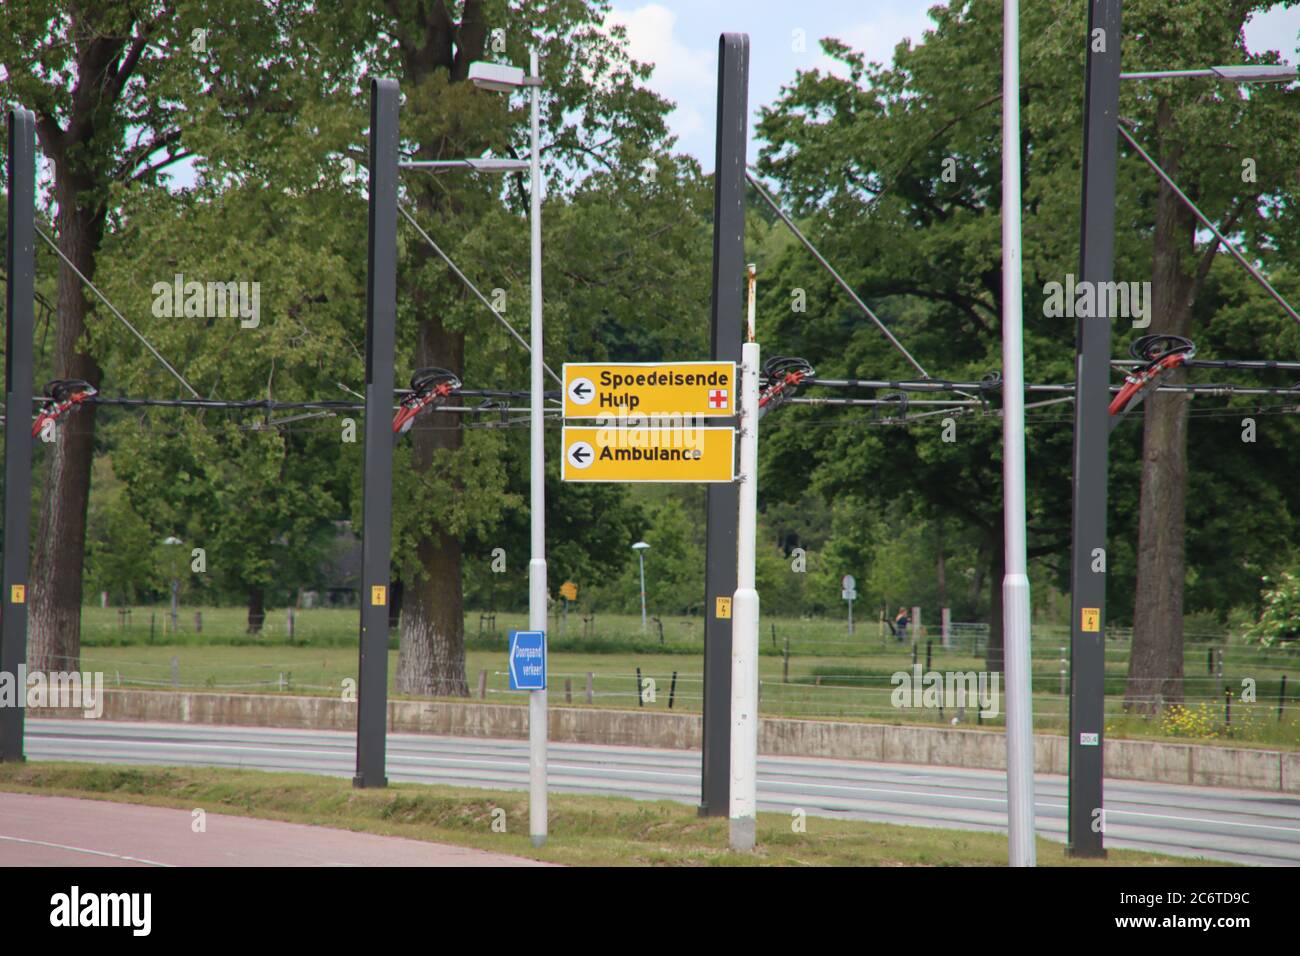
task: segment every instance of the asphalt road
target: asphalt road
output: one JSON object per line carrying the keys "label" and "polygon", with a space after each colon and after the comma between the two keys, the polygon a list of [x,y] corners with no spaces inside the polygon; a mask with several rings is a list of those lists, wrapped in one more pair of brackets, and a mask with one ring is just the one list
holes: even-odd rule
{"label": "asphalt road", "polygon": [[486,867],[543,865],[531,860],[470,848],[346,830],[214,813],[207,814],[199,828],[191,811],[93,800],[17,793],[0,793],[0,866],[116,867],[149,866],[425,866]]}
{"label": "asphalt road", "polygon": [[[787,813],[797,808],[814,815],[963,829],[1006,831],[1005,775],[1000,772],[827,759],[760,756],[758,785],[760,809]],[[1124,781],[1107,781],[1106,845],[1262,865],[1300,865],[1300,798],[1274,793]],[[352,776],[355,768],[354,735],[330,731],[41,719],[27,721],[28,758],[139,764],[200,765]],[[600,745],[551,744],[548,782],[555,791],[698,802],[700,757],[697,752]],[[389,734],[387,764],[390,781],[517,789],[527,789],[527,741]],[[1066,831],[1066,778],[1038,774],[1035,791],[1036,825],[1039,835],[1064,842]]]}

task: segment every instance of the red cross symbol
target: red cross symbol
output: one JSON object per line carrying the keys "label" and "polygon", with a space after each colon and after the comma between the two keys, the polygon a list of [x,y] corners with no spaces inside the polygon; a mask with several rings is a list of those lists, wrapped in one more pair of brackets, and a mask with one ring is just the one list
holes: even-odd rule
{"label": "red cross symbol", "polygon": [[708,397],[709,407],[715,409],[726,408],[728,401],[728,391],[725,389],[710,389]]}

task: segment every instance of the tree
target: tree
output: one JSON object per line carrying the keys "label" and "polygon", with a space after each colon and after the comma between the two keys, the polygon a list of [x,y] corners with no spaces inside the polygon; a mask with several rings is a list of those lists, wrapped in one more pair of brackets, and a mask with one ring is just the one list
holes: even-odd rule
{"label": "tree", "polygon": [[[1292,224],[1270,210],[1293,206],[1298,196],[1295,156],[1300,140],[1293,118],[1300,94],[1283,89],[1252,87],[1248,96],[1231,85],[1205,80],[1165,81],[1140,87],[1121,104],[1134,119],[1134,136],[1221,230],[1243,241],[1252,257],[1267,262]],[[1143,431],[1136,603],[1126,705],[1146,710],[1183,699],[1183,625],[1188,474],[1188,402],[1185,396],[1167,393],[1148,398]],[[1242,29],[1249,16],[1276,6],[1270,2],[1190,2],[1171,10],[1164,4],[1139,0],[1127,10],[1129,69],[1186,69],[1221,63],[1268,62],[1246,52]],[[1191,336],[1215,317],[1200,301],[1212,270],[1227,254],[1215,240],[1199,242],[1197,218],[1162,181],[1155,190],[1151,267],[1152,320],[1149,332]],[[1182,370],[1172,380],[1186,381]]]}
{"label": "tree", "polygon": [[[632,330],[635,311],[658,299],[680,304],[689,285],[670,285],[682,268],[673,256],[700,235],[700,219],[687,205],[696,171],[666,158],[665,102],[639,85],[650,69],[627,60],[625,38],[600,29],[608,3],[569,1],[521,8],[472,0],[455,7],[438,0],[417,8],[393,2],[374,10],[373,31],[393,41],[374,51],[372,68],[403,77],[403,133],[416,159],[476,156],[490,150],[499,155],[527,156],[526,113],[507,97],[480,91],[465,82],[471,61],[487,58],[523,64],[533,43],[540,49],[543,79],[543,152],[549,185],[545,225],[548,359],[590,349],[603,323]],[[464,430],[456,420],[416,427],[399,460],[398,554],[404,590],[397,686],[404,693],[465,695],[462,574],[464,537],[486,533],[513,504],[501,458],[505,446],[499,434]],[[526,383],[520,354],[428,248],[415,242],[404,246],[399,315],[401,348],[414,367],[442,366],[470,383],[520,387]],[[501,288],[510,320],[527,314],[523,263],[527,261],[526,195],[521,177],[502,188],[493,180],[457,178],[452,185],[428,177],[407,183],[410,201],[453,258],[473,265],[470,272],[489,288]],[[642,287],[652,281],[663,290],[647,296]],[[648,325],[669,324],[670,315],[654,317]]]}
{"label": "tree", "polygon": [[[940,377],[976,381],[1000,367],[1000,132],[993,109],[999,101],[1000,4],[976,1],[930,11],[937,25],[920,46],[899,45],[891,68],[870,65],[839,41],[823,41],[824,49],[847,66],[848,78],[801,72],[774,107],[763,110],[759,128],[766,141],[759,169],[782,184],[781,198],[813,231],[813,240],[845,270],[859,294],[878,308],[907,347]],[[763,476],[767,493],[795,497],[810,478],[825,496],[861,495],[876,502],[901,497],[916,503],[926,518],[945,516],[976,534],[988,581],[991,628],[988,667],[1000,670],[1003,562],[1000,425],[996,419],[953,416],[954,434],[939,415],[903,429],[858,410],[785,408],[771,418],[773,463]],[[805,356],[827,377],[884,378],[919,377],[798,248],[786,248],[762,282],[767,350]],[[1040,45],[1025,52],[1026,233],[1044,238],[1036,249],[1026,244],[1028,272],[1045,271],[1072,254],[1058,222],[1076,215],[1060,197],[1078,180],[1060,158],[1079,137],[1056,127],[1070,101],[1037,78],[1060,74],[1058,52]],[[1049,425],[1029,443],[1030,557],[1063,552],[1068,542],[1068,432]],[[1026,323],[1028,377],[1053,380],[1067,375],[1069,334],[1064,324]],[[1052,10],[1023,10],[1025,34],[1052,30]],[[1026,316],[1041,313],[1026,281]],[[1033,223],[1033,212],[1053,222],[1051,231]],[[795,311],[797,289],[806,294],[806,311]],[[980,393],[996,408],[997,392]]]}
{"label": "tree", "polygon": [[[816,241],[933,375],[973,381],[1000,366],[999,104],[1000,3],[970,0],[931,10],[935,25],[920,45],[900,44],[891,67],[871,66],[837,40],[824,41],[825,49],[848,66],[848,78],[802,72],[759,123],[766,140],[759,168],[781,185],[781,200],[806,223]],[[809,480],[826,495],[858,494],[875,503],[906,497],[930,520],[943,515],[977,535],[988,582],[992,633],[988,667],[1000,667],[1002,552],[1000,422],[954,414],[955,441],[945,441],[938,414],[902,430],[857,411],[786,408],[770,419],[778,458],[764,478],[766,491],[793,499]],[[1044,308],[1048,285],[1076,272],[1082,84],[1062,84],[1061,75],[1083,76],[1083,8],[1045,5],[1022,7],[1022,117],[1024,205],[1026,379],[1031,382],[1072,381],[1073,327]],[[1143,681],[1177,674],[1181,639],[1149,654],[1152,636],[1181,627],[1184,538],[1170,511],[1182,513],[1180,459],[1148,430],[1147,452],[1162,447],[1160,464],[1139,452],[1134,420],[1112,435],[1110,497],[1112,619],[1121,619],[1133,605],[1133,562],[1140,567],[1136,603],[1143,610],[1133,658]],[[1239,143],[1248,143],[1276,178],[1295,168],[1287,134],[1265,144],[1266,130],[1295,129],[1280,113],[1291,94],[1272,90],[1219,103],[1216,85],[1203,104],[1169,110],[1167,150],[1153,152],[1182,164],[1175,174],[1210,201],[1211,212],[1246,235],[1249,251],[1263,259],[1294,261],[1291,198],[1262,215],[1248,201],[1235,218],[1216,203],[1241,203]],[[765,273],[762,340],[772,349],[806,356],[826,377],[919,378],[796,249],[786,249]],[[1029,554],[1062,587],[1068,583],[1070,433],[1068,412],[1043,408],[1028,415]],[[1162,68],[1240,61],[1238,31],[1224,24],[1259,5],[1182,5],[1174,12],[1152,2],[1126,8],[1126,45]],[[1150,331],[1178,329],[1159,317],[1194,286],[1173,287],[1169,243],[1151,249],[1151,222],[1176,215],[1140,162],[1125,159],[1119,166],[1115,276],[1152,275],[1155,315]],[[1200,249],[1201,301],[1211,344],[1248,341],[1250,292],[1218,279],[1220,255]],[[1233,474],[1271,467],[1255,447],[1234,440],[1203,449],[1217,459],[1195,506],[1220,511],[1233,500]],[[1245,597],[1259,574],[1211,553],[1213,542],[1194,527],[1187,553],[1221,582],[1218,593]],[[1293,494],[1275,481],[1248,524],[1294,528]],[[1158,128],[1159,104],[1127,86],[1122,109],[1138,121],[1139,139]],[[1290,427],[1272,420],[1267,445],[1294,462]],[[1186,408],[1186,401],[1162,398],[1147,428],[1158,432],[1168,409]],[[1235,534],[1230,550],[1258,560],[1264,548]],[[1188,222],[1157,224],[1186,245],[1195,235]],[[1143,468],[1168,469],[1138,499]],[[1146,559],[1130,533],[1143,521],[1148,529]],[[1216,144],[1232,141],[1192,161],[1190,143]],[[1266,201],[1291,193],[1260,177]],[[1162,570],[1155,579],[1140,568],[1158,552]],[[1197,575],[1198,600],[1208,599],[1215,586]],[[806,313],[791,310],[794,290],[806,292]],[[979,392],[996,408],[997,391]],[[1172,97],[1167,83],[1152,95]]]}
{"label": "tree", "polygon": [[[102,342],[96,334],[88,296],[76,272],[93,281],[115,204],[124,194],[156,186],[160,173],[191,154],[182,141],[196,114],[207,110],[248,117],[284,107],[278,82],[313,62],[300,43],[284,42],[287,23],[303,24],[302,36],[313,36],[305,14],[312,5],[293,0],[273,6],[248,0],[213,0],[204,4],[176,4],[162,0],[130,5],[90,0],[81,3],[5,4],[0,32],[0,62],[4,63],[3,99],[35,111],[39,147],[52,166],[57,245],[65,258],[58,267],[57,312],[52,360],[54,376],[101,383]],[[29,662],[34,669],[66,668],[78,661],[86,519],[97,416],[94,405],[82,409],[61,427],[46,464],[31,579]],[[227,40],[218,58],[206,49],[206,34],[214,23],[221,23]]]}

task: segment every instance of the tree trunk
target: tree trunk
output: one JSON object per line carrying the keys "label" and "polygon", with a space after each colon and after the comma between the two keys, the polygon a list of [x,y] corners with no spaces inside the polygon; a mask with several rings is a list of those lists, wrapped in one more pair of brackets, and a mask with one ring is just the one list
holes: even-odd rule
{"label": "tree trunk", "polygon": [[[395,687],[398,693],[431,696],[468,696],[469,690],[465,674],[461,542],[432,519],[416,546],[423,574],[416,580],[406,582]],[[464,333],[446,330],[438,316],[422,323],[417,351],[417,365],[445,367],[460,375],[464,366]],[[433,466],[436,451],[445,450],[454,454],[461,448],[463,435],[457,419],[450,428],[439,419],[437,429],[416,424],[410,433],[413,444],[413,469],[422,475]]]}
{"label": "tree trunk", "polygon": [[461,565],[461,545],[455,537],[440,531],[421,540],[417,551],[426,576],[411,584],[405,598],[396,681],[397,692],[425,696],[468,696],[469,692],[465,671],[464,622],[460,581]]}
{"label": "tree trunk", "polygon": [[261,634],[265,619],[265,596],[264,589],[259,586],[251,586],[248,593],[247,622],[247,634]]}
{"label": "tree trunk", "polygon": [[[419,539],[416,548],[423,574],[405,583],[395,690],[407,694],[468,696],[464,655],[464,623],[460,542],[432,519]],[[395,29],[406,81],[416,87],[437,70],[446,68],[453,83],[466,80],[470,63],[484,57],[488,30],[484,0],[465,0],[459,25],[453,22],[445,4],[434,4],[426,15],[422,9],[412,23],[400,18]],[[416,367],[438,366],[463,376],[465,333],[448,330],[419,287],[403,290],[415,304],[416,315],[433,315],[421,323],[416,353]],[[437,431],[417,422],[411,432],[414,471],[424,475],[433,465],[435,452],[444,449],[455,455],[463,445],[460,421],[437,421]],[[438,142],[425,143],[421,159],[437,159]],[[422,118],[412,109],[408,121],[417,129]],[[414,255],[428,260],[432,254],[421,246]],[[435,128],[445,123],[445,117],[433,117]],[[460,144],[468,149],[467,155],[478,154],[470,144]]]}
{"label": "tree trunk", "polygon": [[995,528],[988,532],[987,543],[990,570],[989,585],[990,610],[989,617],[989,638],[986,653],[986,670],[990,672],[1001,672],[1004,668],[1004,634],[1003,579],[1005,575],[1004,527],[999,522]]}
{"label": "tree trunk", "polygon": [[[53,444],[35,443],[47,456],[31,577],[28,666],[33,670],[59,671],[80,669],[80,620],[87,511],[94,446],[96,405],[83,404],[59,422]],[[98,387],[101,373],[93,357],[85,351],[85,319],[88,307],[79,278],[64,264],[60,264],[57,280],[58,310],[53,357],[54,377],[83,379]],[[93,184],[63,169],[59,169],[57,186],[59,247],[87,278],[94,278],[96,252],[102,235],[103,213],[80,206],[78,200],[88,194]]]}
{"label": "tree trunk", "polygon": [[[1149,714],[1163,703],[1183,701],[1183,617],[1185,509],[1187,482],[1186,446],[1188,413],[1187,397],[1178,393],[1151,393],[1145,403],[1136,578],[1134,629],[1124,707]],[[1174,194],[1162,182],[1157,199],[1152,274],[1151,332],[1189,336],[1194,279],[1183,268],[1184,253],[1195,249],[1194,220]],[[1162,165],[1173,177],[1177,175],[1179,150],[1173,149],[1162,155]],[[1157,127],[1164,130],[1173,124],[1167,103],[1162,102],[1157,109]],[[1171,377],[1171,383],[1186,380],[1182,371]]]}

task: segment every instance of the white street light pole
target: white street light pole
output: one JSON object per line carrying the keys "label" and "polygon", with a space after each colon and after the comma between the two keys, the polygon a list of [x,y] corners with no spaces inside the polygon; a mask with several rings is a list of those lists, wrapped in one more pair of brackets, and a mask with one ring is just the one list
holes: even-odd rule
{"label": "white street light pole", "polygon": [[644,564],[643,556],[645,551],[649,549],[650,545],[642,540],[631,546],[637,553],[640,566],[640,592],[641,614],[641,629],[644,634],[647,629],[646,590]]}
{"label": "white street light pole", "polygon": [[1034,821],[1034,761],[1030,658],[1030,596],[1026,551],[1023,336],[1022,315],[1022,266],[1018,0],[1004,0],[1003,128],[1002,158],[1003,170],[1002,219],[1003,273],[1002,304],[1003,357],[1004,495],[1005,576],[1003,581],[1004,625],[1003,643],[1005,667],[1009,862],[1011,866],[1035,866],[1036,860]]}
{"label": "white street light pole", "polygon": [[756,842],[756,777],[758,730],[758,657],[760,604],[755,579],[760,349],[755,340],[755,304],[756,278],[755,265],[748,266],[748,340],[742,347],[740,406],[740,452],[737,554],[737,588],[733,595],[732,620],[731,781],[730,791],[729,826],[730,847],[736,851],[752,851]]}
{"label": "white street light pole", "polygon": [[[539,144],[540,132],[540,75],[538,54],[534,48],[530,53],[531,107],[531,310],[530,491],[531,555],[529,567],[529,627],[543,632],[547,624],[547,569],[545,555],[545,502],[542,259],[541,219],[542,179]],[[548,701],[546,689],[530,692],[529,721],[530,784],[529,829],[532,844],[537,848],[545,844],[548,830],[547,782]]]}

